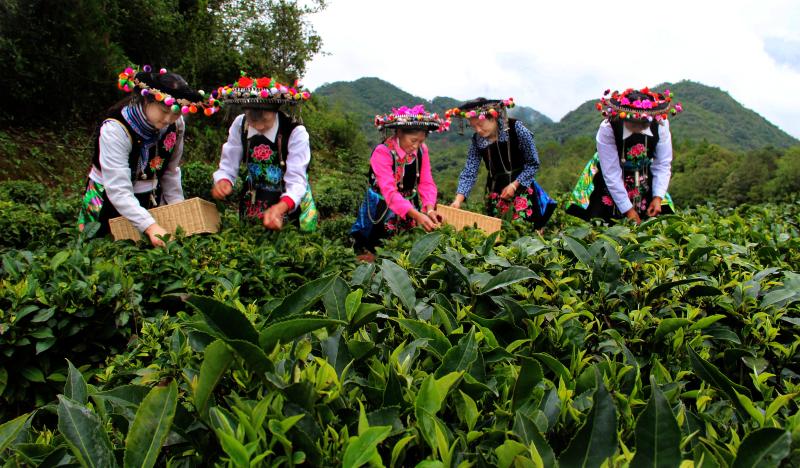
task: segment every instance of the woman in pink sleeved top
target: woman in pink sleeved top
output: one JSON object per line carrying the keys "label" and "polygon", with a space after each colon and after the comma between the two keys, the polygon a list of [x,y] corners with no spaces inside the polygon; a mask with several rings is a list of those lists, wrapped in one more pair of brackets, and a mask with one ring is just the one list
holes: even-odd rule
{"label": "woman in pink sleeved top", "polygon": [[428,231],[438,228],[442,218],[436,211],[437,188],[432,177],[428,149],[424,143],[429,131],[446,131],[450,124],[434,113],[427,113],[421,104],[412,108],[402,107],[382,116],[376,116],[375,124],[379,130],[394,129],[394,133],[374,148],[370,161],[369,184],[365,199],[358,211],[356,221],[351,229],[357,253],[365,253],[371,258],[380,242],[393,234],[419,226]]}

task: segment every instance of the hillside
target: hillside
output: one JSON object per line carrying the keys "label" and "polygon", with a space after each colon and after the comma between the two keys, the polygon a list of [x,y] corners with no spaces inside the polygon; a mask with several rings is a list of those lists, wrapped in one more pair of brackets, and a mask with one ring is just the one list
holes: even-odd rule
{"label": "hillside", "polygon": [[[464,101],[449,97],[436,97],[430,100],[415,96],[382,79],[371,77],[366,77],[350,82],[341,81],[322,85],[314,91],[315,96],[325,101],[332,109],[344,111],[350,115],[370,142],[376,143],[379,136],[373,125],[374,116],[395,107],[404,105],[423,104],[429,110],[442,113],[447,109],[457,106]],[[456,179],[461,169],[468,145],[470,132],[468,128],[461,132],[460,122],[454,121],[451,133],[432,135],[427,142],[431,152],[432,168],[437,177],[440,193],[447,194],[445,198],[451,197],[455,190]],[[512,109],[511,115],[524,121],[528,127],[535,131],[553,123],[547,116],[529,107],[519,106]]]}
{"label": "hillside", "polygon": [[[353,114],[359,119],[363,119],[362,127],[366,129],[372,129],[372,118],[377,114],[384,113],[392,107],[398,107],[403,105],[424,104],[427,110],[443,113],[447,109],[457,106],[464,101],[449,97],[436,97],[430,100],[413,95],[384,80],[372,77],[366,77],[350,82],[341,81],[322,85],[315,90],[315,94],[326,98],[335,107],[339,107]],[[523,106],[518,106],[511,110],[511,115],[524,121],[534,128],[552,123],[551,119],[532,108]]]}
{"label": "hillside", "polygon": [[[755,112],[745,107],[731,97],[728,93],[717,88],[690,81],[683,81],[673,84],[666,83],[653,88],[660,90],[668,88],[674,92],[678,101],[684,104],[685,111],[671,122],[675,139],[679,141],[705,141],[734,150],[744,150],[762,148],[767,146],[786,147],[797,145],[798,141]],[[585,102],[567,114],[558,122],[539,130],[539,140],[550,139],[564,141],[572,137],[594,136],[600,119],[595,108],[596,99]]]}
{"label": "hillside", "polygon": [[[677,141],[705,141],[733,150],[747,150],[771,146],[784,148],[799,144],[797,140],[755,112],[743,106],[723,90],[691,81],[682,81],[674,84],[665,83],[654,88],[662,90],[669,87],[676,95],[677,100],[683,103],[686,110],[672,123]],[[331,104],[353,114],[365,130],[371,129],[373,116],[395,106],[422,103],[429,109],[440,112],[461,102],[451,97],[437,97],[430,101],[413,95],[383,80],[376,78],[362,78],[352,82],[337,82],[323,85],[316,90],[317,95],[327,98]],[[596,100],[585,102],[556,122],[531,107],[519,106],[511,110],[510,115],[523,121],[536,133],[538,141],[554,140],[562,142],[574,137],[594,137],[600,118],[594,107]],[[445,137],[445,141],[452,142],[452,137]]]}

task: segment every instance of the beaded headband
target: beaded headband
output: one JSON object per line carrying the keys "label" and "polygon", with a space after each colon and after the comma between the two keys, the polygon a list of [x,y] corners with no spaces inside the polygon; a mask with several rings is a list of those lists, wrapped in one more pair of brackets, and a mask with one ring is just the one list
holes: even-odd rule
{"label": "beaded headband", "polygon": [[[133,93],[136,89],[141,96],[152,96],[155,101],[163,103],[174,113],[193,114],[201,110],[208,117],[218,110],[213,103],[205,99],[205,92],[201,90],[196,91],[189,89],[180,90],[180,94],[188,97],[173,96],[176,90],[167,88],[159,85],[150,65],[143,65],[141,72],[129,66],[119,74],[117,86],[120,90]],[[168,71],[164,68],[160,68],[158,75],[165,75]]]}
{"label": "beaded headband", "polygon": [[512,97],[502,100],[483,100],[476,103],[467,103],[461,106],[461,108],[457,107],[448,110],[444,113],[446,118],[454,117],[467,119],[476,117],[482,120],[488,115],[495,119],[506,109],[516,106]]}

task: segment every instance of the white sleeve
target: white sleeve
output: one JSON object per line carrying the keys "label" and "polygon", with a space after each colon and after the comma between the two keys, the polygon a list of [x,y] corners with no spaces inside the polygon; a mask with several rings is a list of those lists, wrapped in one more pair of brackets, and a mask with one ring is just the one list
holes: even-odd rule
{"label": "white sleeve", "polygon": [[184,196],[182,187],[180,163],[182,156],[185,132],[185,123],[182,116],[176,122],[176,135],[177,137],[174,150],[168,166],[160,180],[163,197],[167,204],[172,204],[180,202],[184,200]]}
{"label": "white sleeve", "polygon": [[652,192],[653,196],[664,198],[670,182],[671,176],[671,164],[673,157],[671,134],[668,121],[664,120],[661,126],[659,124],[659,141],[655,149],[655,153],[651,167],[653,181]]}
{"label": "white sleeve", "polygon": [[305,127],[301,125],[296,127],[292,132],[289,138],[288,147],[288,154],[286,164],[286,172],[284,176],[285,188],[285,192],[281,195],[290,197],[295,205],[295,210],[299,205],[301,200],[306,190],[307,182],[307,170],[311,155],[310,152],[309,135]]}
{"label": "white sleeve", "polygon": [[213,173],[213,180],[215,184],[225,178],[235,185],[243,155],[243,149],[241,141],[242,122],[245,114],[242,114],[236,117],[229,129],[229,133],[227,141],[222,145],[221,156],[218,170]]}
{"label": "white sleeve", "polygon": [[606,120],[601,125],[598,131],[596,139],[598,156],[604,180],[613,201],[620,212],[625,213],[633,207],[624,185],[622,168],[619,160],[619,156],[613,131],[610,123]]}
{"label": "white sleeve", "polygon": [[120,214],[131,222],[141,233],[156,222],[148,211],[142,206],[134,195],[129,164],[129,156],[132,149],[132,143],[126,130],[120,123],[113,120],[108,120],[101,125],[99,141],[99,157],[105,190],[112,204]]}

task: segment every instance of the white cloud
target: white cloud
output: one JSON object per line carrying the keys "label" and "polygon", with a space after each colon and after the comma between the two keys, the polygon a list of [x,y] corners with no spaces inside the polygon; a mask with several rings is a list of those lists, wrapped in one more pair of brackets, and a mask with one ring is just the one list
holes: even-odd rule
{"label": "white cloud", "polygon": [[313,88],[327,82],[356,79],[365,76],[377,76],[421,97],[447,96],[465,100],[476,96],[514,97],[518,103],[537,109],[556,120],[586,100],[598,97],[605,88],[635,87],[688,79],[720,88],[796,137],[800,137],[800,99],[794,89],[800,84],[800,71],[776,52],[775,44],[796,44],[800,39],[800,3],[791,0],[733,1],[608,2],[567,0],[562,2],[450,0],[408,0],[401,2],[354,0],[332,0],[327,9],[311,18],[329,55],[316,57],[309,67],[305,82]]}

